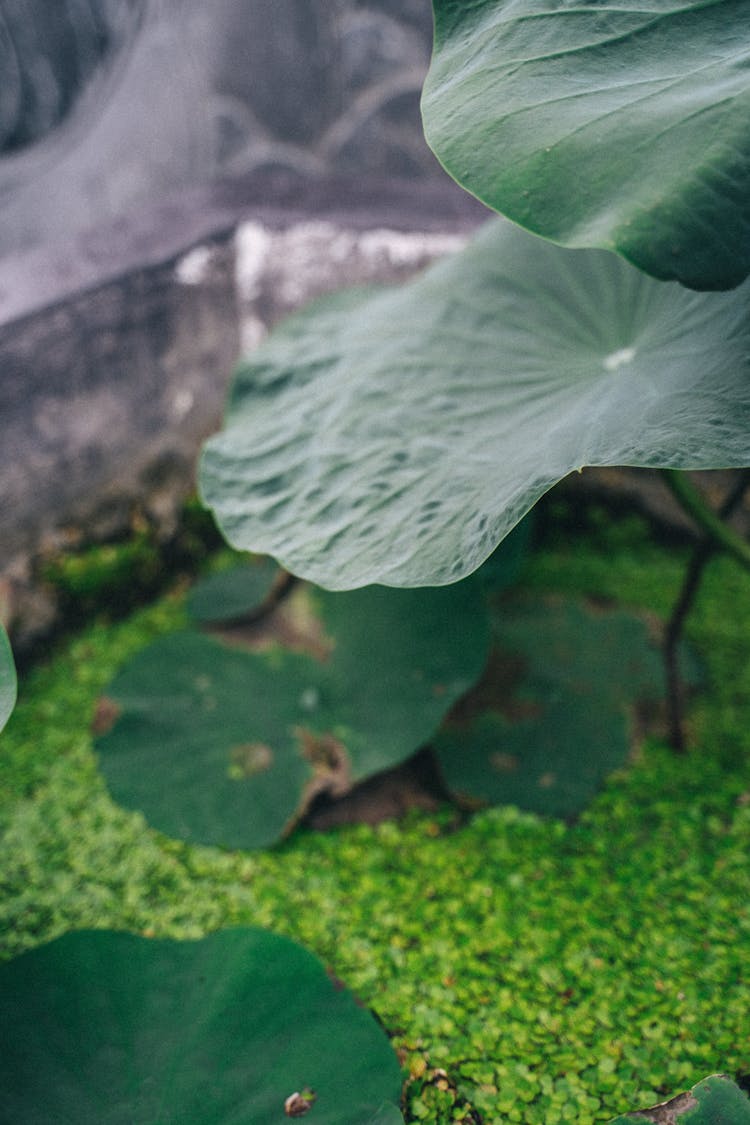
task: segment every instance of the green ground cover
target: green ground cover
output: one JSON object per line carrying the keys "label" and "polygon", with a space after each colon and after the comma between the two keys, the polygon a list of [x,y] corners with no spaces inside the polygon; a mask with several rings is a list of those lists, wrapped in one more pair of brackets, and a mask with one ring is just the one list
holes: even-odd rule
{"label": "green ground cover", "polygon": [[[717,558],[710,566],[688,633],[706,665],[707,690],[690,711],[691,753],[681,760],[652,738],[574,825],[497,807],[466,818],[447,807],[436,815],[412,814],[406,821],[318,834],[302,831],[269,853],[245,853],[187,846],[148,829],[140,816],[114,806],[98,773],[89,728],[96,700],[122,662],[141,645],[184,621],[183,590],[119,623],[96,622],[21,680],[19,705],[0,741],[0,951],[6,958],[71,929],[94,926],[162,936],[195,937],[230,924],[259,924],[303,941],[376,1011],[404,1062],[407,1121],[594,1125],[634,1107],[652,1104],[714,1072],[750,1073],[747,1008],[750,1000],[750,732],[750,582],[732,562]],[[527,564],[524,583],[541,591],[580,592],[666,614],[678,590],[685,555],[654,543],[641,526],[630,522],[547,543]]]}

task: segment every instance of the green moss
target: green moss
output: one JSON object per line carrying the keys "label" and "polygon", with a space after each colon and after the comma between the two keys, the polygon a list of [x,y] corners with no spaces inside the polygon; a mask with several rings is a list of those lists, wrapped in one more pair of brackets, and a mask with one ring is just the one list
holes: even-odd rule
{"label": "green moss", "polygon": [[[750,797],[747,768],[750,751],[749,581],[730,561],[712,563],[688,632],[706,661],[709,690],[690,715],[694,749],[682,760],[652,740],[573,826],[498,807],[461,822],[450,809],[372,828],[362,826],[325,834],[299,833],[273,852],[249,855],[183,845],[148,830],[141,817],[116,808],[104,790],[87,733],[97,695],[130,652],[181,621],[180,599],[173,598],[118,625],[97,624],[22,683],[20,704],[0,741],[3,757],[0,930],[5,957],[75,927],[96,926],[187,937],[237,923],[261,924],[304,941],[376,1010],[400,1052],[408,1079],[405,1098],[409,1121],[595,1125],[629,1109],[654,1103],[714,1072],[750,1072],[748,1025],[750,941]],[[524,580],[534,588],[580,591],[666,612],[678,592],[683,559],[634,536],[614,552],[590,538],[533,557]]]}
{"label": "green moss", "polygon": [[[118,541],[87,546],[76,550],[62,550],[46,558],[40,565],[40,576],[55,592],[65,623],[73,625],[102,612],[112,617],[122,616],[161,593],[180,575],[195,575],[197,571],[212,564],[214,553],[220,550],[222,541],[212,516],[194,496],[183,503],[178,515],[175,532],[167,542],[161,542],[155,529],[141,516],[135,516],[132,532]],[[238,553],[221,551],[234,559]]]}
{"label": "green moss", "polygon": [[62,553],[48,560],[43,567],[43,577],[58,593],[65,606],[72,606],[82,612],[90,612],[114,601],[132,606],[134,597],[156,587],[160,569],[160,553],[146,535],[140,534],[124,542],[93,546],[79,553]]}

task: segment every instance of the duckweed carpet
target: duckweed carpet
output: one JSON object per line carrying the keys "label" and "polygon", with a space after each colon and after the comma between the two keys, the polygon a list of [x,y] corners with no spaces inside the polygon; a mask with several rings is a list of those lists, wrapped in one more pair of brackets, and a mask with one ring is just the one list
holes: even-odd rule
{"label": "duckweed carpet", "polygon": [[[180,592],[118,624],[97,622],[22,681],[19,705],[0,741],[2,792],[0,796],[0,949],[7,958],[73,928],[102,927],[160,936],[193,937],[233,924],[261,925],[304,942],[377,1013],[404,1063],[406,1121],[595,1125],[627,1110],[655,1103],[719,1070],[738,1077],[750,1073],[750,645],[750,581],[730,562],[717,558],[711,567],[688,633],[706,664],[707,689],[689,712],[690,754],[679,759],[653,738],[638,750],[632,766],[614,775],[583,817],[571,824],[499,806],[467,818],[448,806],[436,814],[412,814],[405,821],[318,834],[300,831],[273,851],[249,854],[181,844],[148,829],[140,816],[118,808],[107,795],[93,752],[89,729],[96,698],[132,651],[184,622]],[[523,578],[529,588],[589,594],[666,613],[678,590],[684,557],[653,544],[644,531],[614,529],[535,554]]]}

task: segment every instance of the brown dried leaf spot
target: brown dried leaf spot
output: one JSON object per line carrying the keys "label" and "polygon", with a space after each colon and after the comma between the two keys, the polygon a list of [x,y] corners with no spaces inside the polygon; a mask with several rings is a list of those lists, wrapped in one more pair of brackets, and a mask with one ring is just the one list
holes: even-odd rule
{"label": "brown dried leaf spot", "polygon": [[122,712],[121,706],[108,696],[101,696],[97,701],[91,725],[91,730],[94,737],[100,737],[111,731]]}
{"label": "brown dried leaf spot", "polygon": [[490,757],[490,763],[493,769],[499,773],[511,773],[518,770],[520,763],[520,758],[516,755],[503,752],[495,752]]}
{"label": "brown dried leaf spot", "polygon": [[245,780],[269,769],[273,763],[274,754],[269,746],[263,743],[258,742],[254,743],[242,744],[230,748],[229,765],[227,773],[231,780]]}
{"label": "brown dried leaf spot", "polygon": [[322,792],[326,792],[335,797],[342,796],[350,790],[353,785],[349,760],[345,745],[330,732],[317,734],[305,727],[295,727],[293,733],[299,744],[301,753],[313,768],[314,777],[306,789],[306,806],[313,797]]}
{"label": "brown dried leaf spot", "polygon": [[668,1101],[648,1109],[634,1112],[631,1116],[643,1118],[645,1122],[650,1122],[656,1125],[679,1125],[679,1118],[693,1108],[699,1103],[689,1091],[678,1095]]}
{"label": "brown dried leaf spot", "polygon": [[284,1111],[286,1116],[293,1118],[302,1117],[309,1111],[316,1100],[317,1096],[313,1090],[306,1086],[301,1092],[295,1092],[286,1098],[284,1104]]}

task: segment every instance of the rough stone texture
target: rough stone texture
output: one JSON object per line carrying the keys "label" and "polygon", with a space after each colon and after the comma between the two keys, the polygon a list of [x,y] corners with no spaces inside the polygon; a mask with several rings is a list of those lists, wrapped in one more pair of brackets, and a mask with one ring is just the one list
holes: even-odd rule
{"label": "rough stone texture", "polygon": [[98,68],[116,46],[116,40],[129,30],[135,34],[138,0],[55,0],[54,5],[45,0],[0,0],[0,22],[4,30],[0,40],[0,73],[4,77],[0,87],[0,153],[21,149],[42,138],[66,118],[81,91],[93,78]]}
{"label": "rough stone texture", "polygon": [[262,170],[284,170],[302,178],[340,173],[428,177],[440,176],[439,166],[423,141],[418,102],[432,47],[431,0],[202,0],[55,0],[52,19],[49,0],[0,0],[0,74],[0,254],[50,241],[157,204],[165,195]]}
{"label": "rough stone texture", "polygon": [[158,538],[167,541],[174,531],[178,509],[194,486],[194,469],[201,441],[219,425],[230,374],[241,351],[255,345],[274,321],[318,294],[353,283],[400,280],[463,243],[486,211],[448,181],[428,185],[320,180],[300,192],[297,183],[273,177],[236,182],[178,199],[129,225],[118,222],[108,240],[105,228],[88,237],[0,260],[0,439],[4,454],[0,472],[0,506],[3,534],[0,550],[0,609],[19,651],[32,644],[55,622],[56,605],[39,577],[44,558],[61,549],[114,539],[144,520]]}
{"label": "rough stone texture", "polygon": [[450,236],[479,222],[484,210],[449,183],[423,141],[418,101],[432,46],[431,0],[60,0],[7,0],[0,0],[0,370],[0,437],[5,455],[0,470],[0,610],[21,649],[53,623],[57,609],[38,577],[44,552],[121,535],[137,517],[166,539],[173,528],[177,505],[191,487],[199,441],[218,424],[230,370],[240,350],[255,343],[275,319],[317,293],[352,282],[403,278],[452,245]]}

